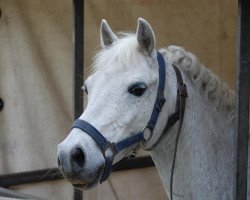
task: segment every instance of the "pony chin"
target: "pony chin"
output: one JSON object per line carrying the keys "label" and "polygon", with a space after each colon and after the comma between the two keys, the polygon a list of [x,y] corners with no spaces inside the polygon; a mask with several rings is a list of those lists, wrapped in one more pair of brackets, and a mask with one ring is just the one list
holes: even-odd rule
{"label": "pony chin", "polygon": [[94,188],[98,183],[98,181],[94,182],[89,182],[86,180],[82,181],[82,180],[76,183],[72,183],[73,187],[76,188],[84,190],[88,190]]}
{"label": "pony chin", "polygon": [[81,175],[83,174],[78,175],[75,177],[66,177],[68,176],[64,174],[64,178],[68,180],[73,186],[73,187],[78,188],[83,190],[87,190],[91,189],[97,185],[100,181],[103,172],[103,168],[100,168],[96,174],[92,174],[88,177]]}

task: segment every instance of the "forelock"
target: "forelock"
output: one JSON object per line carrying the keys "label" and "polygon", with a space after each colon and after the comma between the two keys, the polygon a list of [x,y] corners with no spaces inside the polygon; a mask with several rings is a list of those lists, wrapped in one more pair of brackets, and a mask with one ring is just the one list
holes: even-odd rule
{"label": "forelock", "polygon": [[139,46],[135,34],[129,33],[120,33],[120,37],[119,40],[115,41],[112,45],[99,51],[94,57],[92,67],[91,65],[92,72],[94,72],[98,70],[104,66],[106,67],[109,66],[109,63],[116,62],[124,66],[128,66],[132,63],[141,62],[139,61],[143,58],[142,53],[139,52]]}

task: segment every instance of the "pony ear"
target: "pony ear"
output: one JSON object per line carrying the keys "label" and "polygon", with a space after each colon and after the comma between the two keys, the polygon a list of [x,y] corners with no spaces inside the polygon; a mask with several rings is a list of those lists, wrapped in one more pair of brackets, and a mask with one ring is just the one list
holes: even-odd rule
{"label": "pony ear", "polygon": [[147,21],[141,18],[138,19],[138,24],[136,34],[139,45],[143,52],[150,56],[151,56],[155,48],[155,43],[156,43],[155,39],[155,35],[152,28],[151,27]]}
{"label": "pony ear", "polygon": [[104,49],[105,48],[111,45],[114,41],[118,40],[117,36],[113,33],[106,20],[103,19],[101,23],[100,30],[100,35],[101,45]]}

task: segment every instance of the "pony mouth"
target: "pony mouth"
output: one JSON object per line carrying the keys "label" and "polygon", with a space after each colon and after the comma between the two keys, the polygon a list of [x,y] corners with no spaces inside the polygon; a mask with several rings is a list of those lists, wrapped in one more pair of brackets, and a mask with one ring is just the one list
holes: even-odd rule
{"label": "pony mouth", "polygon": [[96,186],[99,182],[103,173],[104,169],[102,166],[94,175],[92,174],[87,177],[85,177],[87,176],[82,174],[76,177],[74,177],[64,176],[66,180],[70,182],[73,186],[74,187],[79,189],[86,190],[90,189]]}

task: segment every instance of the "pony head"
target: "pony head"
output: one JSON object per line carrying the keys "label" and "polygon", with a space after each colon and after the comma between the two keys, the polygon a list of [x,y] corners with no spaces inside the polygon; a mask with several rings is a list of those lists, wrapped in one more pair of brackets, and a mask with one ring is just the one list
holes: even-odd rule
{"label": "pony head", "polygon": [[[89,123],[95,127],[108,141],[116,143],[132,136],[141,131],[145,126],[149,120],[156,100],[158,84],[159,80],[158,73],[157,53],[155,49],[156,42],[154,33],[150,25],[143,19],[139,18],[136,34],[124,34],[119,38],[114,34],[106,21],[102,19],[100,30],[100,37],[102,49],[95,57],[93,64],[93,69],[94,73],[88,77],[83,86],[88,96],[88,104],[80,119]],[[100,181],[105,167],[105,159],[101,150],[96,141],[82,130],[77,128],[73,128],[66,139],[58,145],[58,166],[65,178],[71,182],[74,186],[86,189],[93,187]],[[124,149],[114,156],[113,164],[117,162],[130,153],[144,147],[146,144],[139,143]],[[160,133],[163,129],[165,124],[157,123],[155,131]]]}

